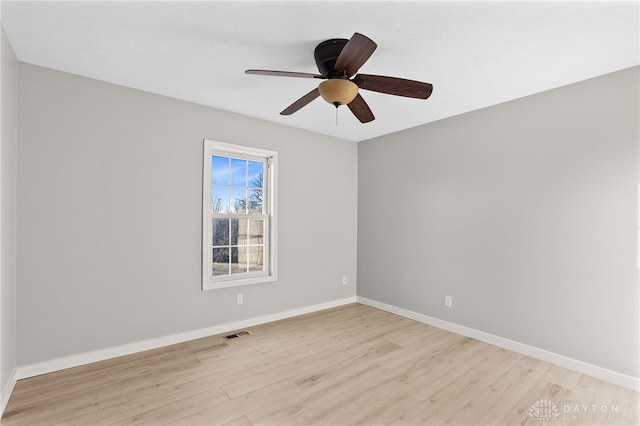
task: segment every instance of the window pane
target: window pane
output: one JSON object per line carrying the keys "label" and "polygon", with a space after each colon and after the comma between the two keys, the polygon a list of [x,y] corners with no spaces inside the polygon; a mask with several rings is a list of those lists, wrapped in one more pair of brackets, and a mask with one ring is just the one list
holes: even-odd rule
{"label": "window pane", "polygon": [[247,187],[247,160],[232,159],[231,160],[231,186],[240,186]]}
{"label": "window pane", "polygon": [[213,213],[228,213],[229,209],[229,192],[228,187],[213,186],[212,191],[212,198],[211,200],[212,204],[211,208]]}
{"label": "window pane", "polygon": [[213,248],[212,263],[212,275],[225,275],[229,274],[229,248]]}
{"label": "window pane", "polygon": [[231,199],[232,205],[232,211],[236,213],[246,213],[247,204],[247,200],[246,187],[240,188],[230,188]]}
{"label": "window pane", "polygon": [[241,224],[243,224],[247,221],[239,219],[231,219],[230,222],[231,227],[230,230],[230,236],[229,245],[238,245],[239,235],[246,234],[246,225],[241,227]]}
{"label": "window pane", "polygon": [[258,246],[256,247],[248,247],[248,265],[249,271],[264,271],[264,267],[263,246]]}
{"label": "window pane", "polygon": [[212,226],[213,233],[213,237],[212,246],[225,246],[229,245],[229,219],[213,219]]}
{"label": "window pane", "polygon": [[247,219],[236,219],[237,227],[237,231],[233,245],[238,245],[242,246],[247,244]]}
{"label": "window pane", "polygon": [[217,185],[229,185],[229,158],[225,157],[212,156],[212,184]]}
{"label": "window pane", "polygon": [[257,220],[251,219],[253,220],[249,220],[248,239],[247,243],[251,245],[259,244],[263,244],[264,240],[264,220],[261,219]]}
{"label": "window pane", "polygon": [[239,273],[243,273],[247,272],[246,259],[246,249],[243,247],[231,247],[231,274]]}
{"label": "window pane", "polygon": [[263,203],[262,204],[263,194],[263,190],[260,188],[249,188],[248,195],[248,205],[249,213],[262,213]]}
{"label": "window pane", "polygon": [[263,188],[263,163],[259,162],[249,161],[248,164],[248,185],[246,186],[252,187],[256,187]]}

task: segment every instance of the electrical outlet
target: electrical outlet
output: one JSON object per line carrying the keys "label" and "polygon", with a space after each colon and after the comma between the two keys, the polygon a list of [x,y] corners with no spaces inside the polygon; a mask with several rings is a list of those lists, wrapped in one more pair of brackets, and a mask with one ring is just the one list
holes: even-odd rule
{"label": "electrical outlet", "polygon": [[452,297],[447,295],[446,295],[444,299],[444,305],[447,307],[452,307]]}
{"label": "electrical outlet", "polygon": [[237,293],[237,304],[239,305],[243,304],[243,294],[239,293],[238,295]]}
{"label": "electrical outlet", "polygon": [[343,276],[342,280],[342,284],[345,285],[347,285],[347,276]]}

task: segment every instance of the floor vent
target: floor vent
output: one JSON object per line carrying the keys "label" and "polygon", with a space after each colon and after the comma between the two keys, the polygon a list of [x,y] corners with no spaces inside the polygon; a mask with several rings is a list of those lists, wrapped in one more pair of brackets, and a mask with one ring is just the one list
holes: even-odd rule
{"label": "floor vent", "polygon": [[239,332],[225,336],[223,337],[227,340],[231,340],[234,339],[251,334],[251,332],[247,331],[243,331]]}

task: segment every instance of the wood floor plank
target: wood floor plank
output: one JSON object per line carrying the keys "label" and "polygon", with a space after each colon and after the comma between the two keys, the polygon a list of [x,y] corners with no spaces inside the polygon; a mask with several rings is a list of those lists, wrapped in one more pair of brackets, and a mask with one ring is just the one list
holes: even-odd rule
{"label": "wood floor plank", "polygon": [[[20,399],[25,397],[28,401],[27,405],[57,405],[62,400],[75,398],[79,395],[89,394],[106,385],[119,382],[124,376],[126,380],[144,380],[151,377],[167,374],[198,364],[198,360],[193,356],[172,353],[169,358],[165,358],[165,354],[145,359],[139,359],[135,362],[127,361],[119,368],[111,366],[111,360],[105,362],[106,367],[104,371],[100,371],[98,366],[93,366],[87,371],[86,375],[77,373],[74,369],[64,370],[69,372],[69,377],[63,380],[59,379],[49,382],[45,385],[41,385],[38,381],[32,383],[34,390],[25,394],[22,390],[17,394],[12,396],[20,404]],[[48,375],[43,375],[43,381],[48,381]],[[30,389],[31,385],[25,387]]]}
{"label": "wood floor plank", "polygon": [[262,388],[236,398],[226,401],[204,410],[199,410],[200,407],[193,407],[197,412],[176,421],[177,423],[190,424],[220,425],[237,418],[239,414],[247,413],[253,411],[277,401],[290,399],[300,392],[299,388],[289,381],[285,380]]}
{"label": "wood floor plank", "polygon": [[[225,392],[217,384],[233,380],[234,370],[205,375],[203,371],[201,376],[191,376],[189,380],[172,381],[150,388],[142,389],[136,392],[125,392],[117,397],[110,394],[106,396],[101,395],[100,408],[100,417],[106,419],[102,424],[111,424],[124,421],[129,418],[136,418],[140,415],[144,418],[149,418],[149,411],[168,405],[179,407],[184,405],[184,400],[190,398],[192,403],[187,406],[192,407],[196,400],[201,399],[206,404],[214,400],[220,402],[229,399]],[[72,418],[74,423],[79,424],[91,422],[90,416]],[[236,372],[240,374],[249,371],[240,367]],[[177,401],[181,402],[176,405],[172,405]]]}
{"label": "wood floor plank", "polygon": [[388,395],[380,395],[380,398],[373,401],[362,410],[351,418],[350,423],[357,425],[372,425],[379,424],[383,425],[396,424],[397,419],[406,413],[410,411],[423,402],[409,394],[402,392]]}
{"label": "wood floor plank", "polygon": [[217,406],[230,400],[224,391],[219,388],[211,388],[204,391],[190,395],[178,394],[173,397],[167,399],[168,403],[162,400],[151,401],[147,404],[141,405],[134,405],[121,412],[117,412],[114,416],[108,418],[103,424],[144,424],[148,425],[169,424],[173,423],[184,417],[188,417],[196,410],[202,411],[212,407]]}
{"label": "wood floor plank", "polygon": [[548,400],[556,406],[559,415],[552,425],[639,424],[638,393],[551,364],[360,304],[353,304],[251,327],[251,335],[227,341],[220,334],[18,381],[2,418],[2,424],[7,426],[140,424],[151,425],[311,425],[316,424],[409,425],[533,425],[541,423],[529,415],[531,406],[539,400]]}
{"label": "wood floor plank", "polygon": [[549,370],[545,375],[544,380],[570,390],[574,389],[578,383],[581,377],[581,374],[558,366],[552,365]]}
{"label": "wood floor plank", "polygon": [[[499,412],[504,409],[508,396],[514,393],[513,383],[521,383],[520,389],[527,389],[527,383],[543,383],[542,378],[549,368],[548,364],[541,363],[533,359],[501,349],[502,354],[507,356],[500,358],[498,366],[489,374],[483,375],[482,379],[477,386],[468,387],[457,401],[458,409],[453,412],[449,410],[446,420],[441,423],[454,424],[481,424],[489,422]],[[438,416],[434,416],[434,420],[438,420]]]}
{"label": "wood floor plank", "polygon": [[246,416],[241,416],[241,417],[233,419],[231,421],[224,423],[224,425],[222,426],[253,426]]}
{"label": "wood floor plank", "polygon": [[370,375],[386,374],[384,370],[380,370],[380,366],[372,361],[360,361],[356,359],[346,359],[340,363],[336,364],[325,370],[320,370],[315,374],[306,379],[295,381],[303,391],[293,399],[284,403],[272,404],[248,414],[249,420],[255,425],[266,425],[290,422],[295,423],[295,417],[313,410],[317,410],[334,400],[342,398],[343,392],[350,392],[351,388],[361,389],[361,385]]}
{"label": "wood floor plank", "polygon": [[378,386],[388,378],[387,373],[376,364],[372,364],[369,368],[360,375],[350,381],[355,386],[345,386],[338,388],[326,388],[322,390],[320,395],[316,394],[294,418],[298,424],[330,424],[338,421],[344,423],[345,419],[351,421],[352,415],[352,410],[356,409],[351,402],[359,397],[359,395],[366,394],[372,389]]}

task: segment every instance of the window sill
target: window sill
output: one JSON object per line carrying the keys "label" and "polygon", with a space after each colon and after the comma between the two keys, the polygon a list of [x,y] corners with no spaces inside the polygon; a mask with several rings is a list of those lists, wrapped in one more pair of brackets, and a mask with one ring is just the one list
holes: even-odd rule
{"label": "window sill", "polygon": [[277,281],[277,277],[272,275],[270,276],[263,276],[246,278],[223,280],[225,281],[208,281],[203,283],[202,290],[205,291],[233,287]]}

